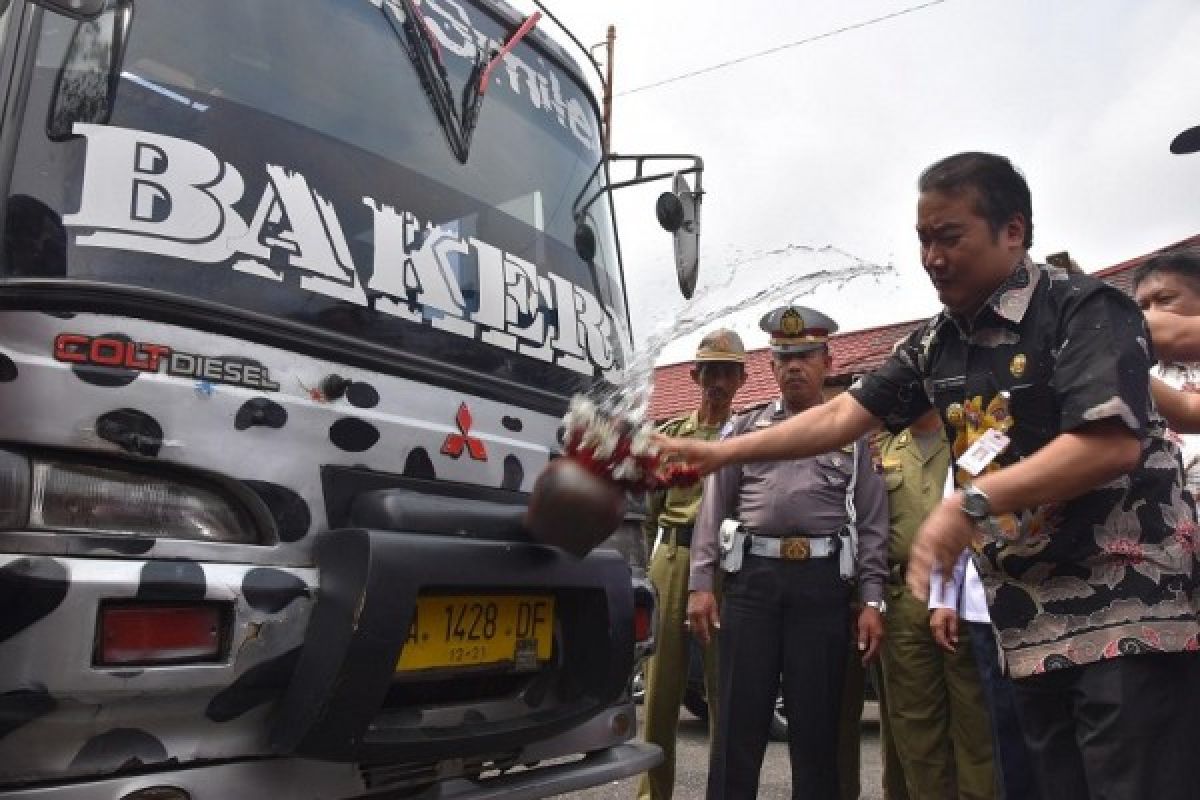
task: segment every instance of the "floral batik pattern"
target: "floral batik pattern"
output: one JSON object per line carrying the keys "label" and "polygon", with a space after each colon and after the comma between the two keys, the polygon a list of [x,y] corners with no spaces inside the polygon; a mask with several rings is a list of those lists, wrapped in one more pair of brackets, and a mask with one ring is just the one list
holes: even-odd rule
{"label": "floral batik pattern", "polygon": [[[1151,400],[1147,378],[1151,364],[1144,318],[1129,297],[1091,277],[1036,265],[1025,258],[972,320],[942,313],[900,342],[889,361],[849,389],[853,396],[894,431],[906,426],[932,406],[943,416],[956,459],[990,429],[1006,435],[1009,445],[984,470],[996,471],[1029,456],[1062,433],[1099,420],[1117,420],[1142,440],[1142,457],[1137,469],[1070,501],[999,516],[978,543],[978,558],[992,616],[1012,675],[1019,677],[1130,654],[1198,649],[1196,526],[1194,500],[1185,485],[1178,444],[1172,441]],[[956,479],[959,485],[973,477],[958,469]]]}

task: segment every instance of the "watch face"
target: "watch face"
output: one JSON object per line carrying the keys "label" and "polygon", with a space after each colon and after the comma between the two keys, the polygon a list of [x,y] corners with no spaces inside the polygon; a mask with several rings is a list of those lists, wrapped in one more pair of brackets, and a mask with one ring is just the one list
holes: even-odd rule
{"label": "watch face", "polygon": [[988,498],[981,491],[969,489],[965,491],[962,503],[962,509],[966,514],[974,519],[979,520],[986,518],[990,512],[990,504]]}

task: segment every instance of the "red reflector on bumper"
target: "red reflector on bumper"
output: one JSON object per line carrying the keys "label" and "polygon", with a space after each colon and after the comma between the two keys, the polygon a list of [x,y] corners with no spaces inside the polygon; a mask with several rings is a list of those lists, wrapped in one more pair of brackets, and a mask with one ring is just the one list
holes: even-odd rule
{"label": "red reflector on bumper", "polygon": [[636,642],[645,642],[650,638],[652,630],[653,610],[644,606],[637,605],[634,610],[634,633]]}
{"label": "red reflector on bumper", "polygon": [[101,609],[98,626],[96,663],[101,666],[212,661],[218,657],[223,636],[224,621],[220,606],[114,606]]}

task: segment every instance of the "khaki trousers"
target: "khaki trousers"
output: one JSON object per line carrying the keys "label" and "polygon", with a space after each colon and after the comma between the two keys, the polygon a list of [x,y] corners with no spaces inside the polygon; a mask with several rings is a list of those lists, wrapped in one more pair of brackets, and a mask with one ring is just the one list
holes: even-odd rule
{"label": "khaki trousers", "polygon": [[888,718],[911,800],[943,800],[948,797],[969,800],[991,800],[994,796],[994,777],[990,723],[979,673],[974,659],[966,624],[960,621],[959,645],[955,653],[948,653],[937,645],[928,626],[929,614],[926,604],[916,599],[905,586],[888,585],[886,639],[882,663],[888,703]]}
{"label": "khaki trousers", "polygon": [[[689,548],[675,545],[673,533],[671,538],[660,543],[651,557],[648,576],[658,592],[659,626],[656,650],[646,664],[643,712],[645,741],[661,746],[664,754],[664,761],[643,776],[638,789],[638,800],[667,800],[672,797],[675,777],[676,749],[675,745],[681,704],[686,686],[690,657],[691,636],[685,627],[689,569]],[[710,743],[717,714],[716,690],[717,681],[716,646],[715,642],[705,650],[705,689],[709,712]]]}
{"label": "khaki trousers", "polygon": [[908,800],[903,771],[887,719],[887,698],[877,661],[867,667],[863,667],[852,627],[852,634],[847,655],[846,678],[844,685],[838,747],[839,789],[840,800],[858,800],[861,795],[861,730],[866,677],[869,669],[878,697],[880,724],[880,741],[883,793],[885,800]]}

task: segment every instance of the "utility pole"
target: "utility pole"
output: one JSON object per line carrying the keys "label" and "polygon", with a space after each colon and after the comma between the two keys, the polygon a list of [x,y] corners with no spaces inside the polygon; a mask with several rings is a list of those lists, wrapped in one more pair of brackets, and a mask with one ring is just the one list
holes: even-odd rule
{"label": "utility pole", "polygon": [[611,152],[612,136],[612,110],[613,88],[613,65],[615,45],[615,26],[611,24],[607,27],[606,44],[606,77],[602,104],[603,124],[603,136],[602,140],[603,152],[606,156]]}

